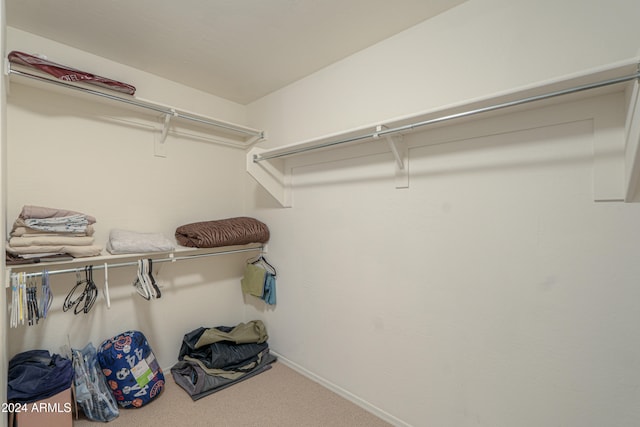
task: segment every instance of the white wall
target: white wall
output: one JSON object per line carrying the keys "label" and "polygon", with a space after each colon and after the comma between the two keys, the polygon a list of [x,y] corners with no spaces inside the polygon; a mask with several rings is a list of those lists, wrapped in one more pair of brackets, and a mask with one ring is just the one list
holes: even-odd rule
{"label": "white wall", "polygon": [[[576,105],[543,112],[544,117],[560,117],[557,124],[506,130],[517,117],[508,116],[488,125],[496,136],[478,136],[473,125],[457,138],[450,131],[422,133],[411,138],[411,189],[394,190],[389,155],[375,155],[328,163],[300,162],[294,173],[294,209],[282,209],[243,173],[244,154],[191,140],[172,140],[168,159],[152,158],[152,139],[144,126],[122,126],[123,116],[113,110],[51,94],[43,104],[41,91],[14,85],[8,102],[8,222],[25,203],[77,209],[95,215],[101,241],[112,226],[171,232],[180,223],[247,212],[267,222],[273,234],[268,257],[278,268],[278,306],[267,310],[258,302],[245,308],[237,284],[243,257],[162,266],[166,298],[149,304],[131,294],[132,271],[111,271],[114,306],[109,311],[100,303],[86,319],[60,312],[61,300],[73,281],[72,277],[55,277],[56,301],[52,317],[40,326],[9,331],[9,355],[36,346],[55,350],[69,336],[73,346],[99,341],[126,328],[139,328],[147,333],[164,367],[174,362],[181,335],[195,327],[263,317],[268,323],[271,346],[291,362],[343,390],[399,424],[451,426],[638,425],[640,348],[635,325],[639,319],[638,267],[631,255],[639,250],[638,205],[594,204],[591,200],[591,152],[595,129],[591,112],[578,120],[566,120]],[[293,142],[528,84],[636,55],[639,5],[632,1],[582,2],[473,0],[248,106],[248,124],[269,130],[269,146]],[[15,30],[9,30],[9,49],[46,53],[54,59],[81,67],[98,66],[108,76],[137,84],[140,96],[239,123],[245,121],[245,108]],[[598,115],[620,109],[621,96],[596,101]],[[430,141],[459,141],[432,147]]]}
{"label": "white wall", "polygon": [[[5,83],[4,79],[0,81],[0,187],[2,194],[0,201],[0,228],[0,235],[4,235],[5,213],[4,207],[6,202],[6,159],[5,145],[6,135],[6,102]],[[0,51],[4,57],[6,39],[5,20],[5,4],[4,0],[0,0]],[[7,355],[4,351],[0,351],[0,385],[7,384],[8,361]],[[5,320],[0,320],[0,344],[6,349],[7,337],[7,325]],[[6,300],[6,293],[0,293],[0,318],[7,319]],[[6,387],[0,386],[0,402],[6,402]],[[3,416],[0,425],[7,426],[7,418]],[[0,263],[0,271],[4,271],[4,259]]]}
{"label": "white wall", "polygon": [[[255,215],[265,219],[273,232],[268,258],[279,267],[277,308],[266,308],[257,302],[248,308],[246,318],[263,317],[271,331],[271,346],[288,361],[399,425],[428,426],[638,426],[637,402],[640,397],[640,348],[637,329],[640,310],[639,268],[634,256],[640,249],[639,205],[593,202],[593,142],[603,131],[622,139],[624,96],[617,94],[566,105],[422,133],[410,136],[410,189],[394,190],[392,156],[362,149],[361,156],[328,163],[324,153],[293,159],[293,208],[283,210],[254,182],[247,196]],[[250,124],[270,130],[269,146],[291,143],[502,91],[632,57],[638,53],[638,2],[615,2],[471,0],[462,5],[249,105]],[[607,120],[616,124],[613,129],[601,129],[599,124]]]}
{"label": "white wall", "polygon": [[[119,228],[143,232],[161,232],[172,239],[176,227],[186,223],[237,216],[244,213],[243,151],[173,134],[168,137],[168,157],[154,157],[154,132],[155,118],[71,96],[68,92],[58,93],[12,82],[7,105],[7,193],[6,220],[10,227],[24,205],[37,205],[81,211],[97,217],[95,243],[105,245],[110,229]],[[105,339],[129,329],[139,329],[146,334],[162,366],[169,367],[176,361],[183,335],[196,327],[235,324],[242,320],[243,308],[239,280],[245,255],[235,255],[156,265],[156,273],[163,287],[162,299],[147,302],[136,294],[131,285],[135,276],[133,267],[109,270],[112,305],[108,311],[101,296],[90,314],[76,316],[61,311],[63,299],[75,283],[75,274],[51,276],[55,297],[50,318],[36,326],[9,330],[9,356],[26,349],[43,348],[56,352],[68,341],[76,349],[91,341],[96,347]],[[139,88],[136,96],[244,125],[244,107],[111,62],[20,31],[9,29],[8,50],[45,53],[53,60],[134,84]],[[93,275],[102,290],[103,279],[101,270]]]}

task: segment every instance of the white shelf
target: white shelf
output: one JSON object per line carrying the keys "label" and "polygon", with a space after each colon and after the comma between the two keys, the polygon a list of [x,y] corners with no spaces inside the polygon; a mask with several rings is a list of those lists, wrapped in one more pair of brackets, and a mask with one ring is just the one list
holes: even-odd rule
{"label": "white shelf", "polygon": [[40,276],[45,268],[49,274],[61,274],[70,273],[85,266],[91,265],[96,269],[104,268],[105,263],[111,268],[115,268],[136,265],[137,259],[151,259],[155,262],[170,262],[241,253],[265,251],[266,244],[250,244],[246,245],[229,246],[210,248],[194,248],[179,246],[174,251],[131,254],[105,255],[75,258],[73,260],[35,263],[30,264],[8,265],[6,269],[5,287],[9,288],[10,274],[18,272],[24,272],[31,276]]}
{"label": "white shelf", "polygon": [[[42,72],[7,62],[8,82],[26,85],[40,89],[62,93],[118,105],[122,108],[139,111],[144,111],[152,115],[155,121],[158,121],[162,134],[162,139],[166,138],[171,123],[180,123],[193,129],[205,129],[207,133],[211,133],[217,137],[211,141],[224,145],[245,149],[265,139],[265,132],[263,131],[194,113],[133,96],[124,95],[84,83],[69,82],[56,79]],[[160,122],[157,118],[163,118]]]}
{"label": "white shelf", "polygon": [[632,58],[620,62],[524,87],[433,109],[309,140],[270,149],[254,147],[247,152],[246,169],[283,207],[291,207],[290,171],[287,167],[287,159],[294,156],[303,156],[349,146],[360,146],[386,138],[396,161],[396,186],[403,189],[408,186],[406,162],[407,158],[406,147],[402,145],[402,135],[434,128],[440,126],[450,126],[478,118],[518,111],[616,92],[626,92],[629,96],[626,130],[627,164],[627,201],[633,196],[634,184],[640,177],[640,152],[638,148],[640,137],[640,105],[636,108],[635,104],[640,102],[638,93],[639,66],[640,58]]}

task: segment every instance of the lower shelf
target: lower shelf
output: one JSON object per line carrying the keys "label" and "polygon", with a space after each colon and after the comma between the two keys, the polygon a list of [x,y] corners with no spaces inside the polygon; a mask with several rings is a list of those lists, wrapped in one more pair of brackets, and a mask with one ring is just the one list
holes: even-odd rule
{"label": "lower shelf", "polygon": [[10,266],[6,267],[5,287],[10,288],[11,275],[18,272],[23,272],[29,277],[37,277],[42,275],[45,269],[49,275],[77,272],[79,268],[90,265],[95,269],[112,268],[131,266],[137,266],[137,259],[152,259],[154,263],[171,262],[207,257],[248,252],[264,252],[266,247],[264,244],[251,244],[249,245],[220,247],[214,248],[198,248],[180,247],[171,252],[161,252],[132,254],[110,255],[91,257],[77,258],[67,261],[26,264]]}

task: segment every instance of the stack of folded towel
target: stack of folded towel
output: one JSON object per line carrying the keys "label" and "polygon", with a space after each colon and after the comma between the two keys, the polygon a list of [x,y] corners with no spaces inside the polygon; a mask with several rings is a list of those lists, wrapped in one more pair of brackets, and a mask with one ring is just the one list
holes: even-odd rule
{"label": "stack of folded towel", "polygon": [[19,217],[15,220],[6,249],[8,253],[14,257],[31,258],[47,257],[55,255],[66,255],[74,257],[86,257],[100,255],[102,247],[94,244],[94,230],[93,225],[97,221],[94,217],[75,211],[27,205],[23,207]]}

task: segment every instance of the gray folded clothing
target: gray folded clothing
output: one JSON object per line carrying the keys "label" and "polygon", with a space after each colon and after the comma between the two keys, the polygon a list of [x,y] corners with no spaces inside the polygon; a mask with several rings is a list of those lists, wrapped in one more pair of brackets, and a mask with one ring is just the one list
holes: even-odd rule
{"label": "gray folded clothing", "polygon": [[107,243],[107,250],[112,254],[144,253],[153,252],[169,252],[175,249],[174,243],[160,233],[143,233],[118,229],[113,229],[110,233],[109,241]]}

